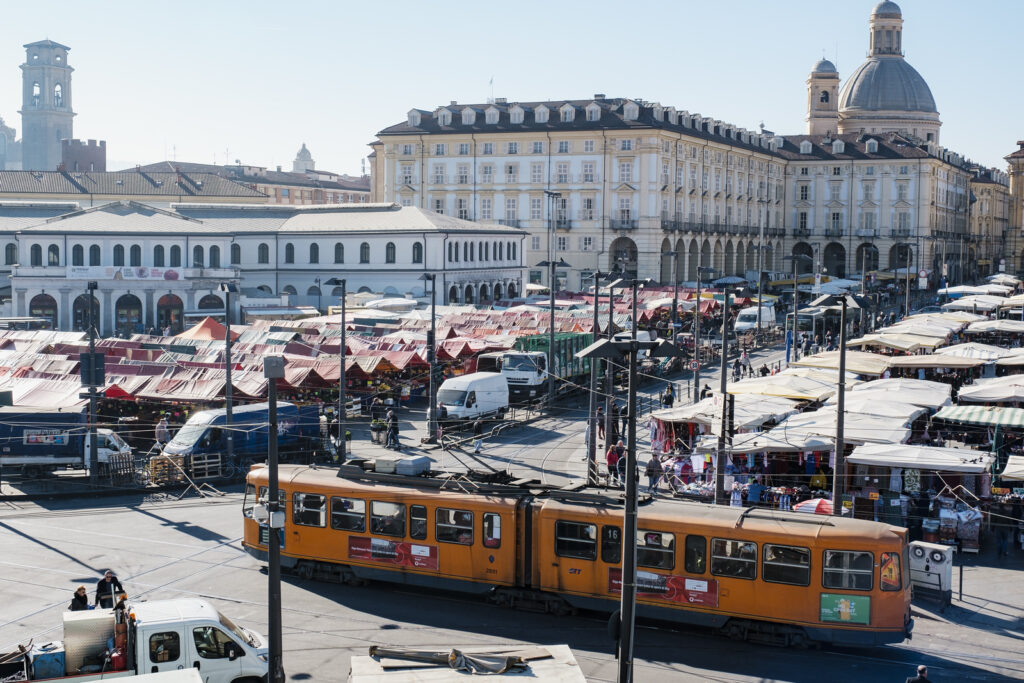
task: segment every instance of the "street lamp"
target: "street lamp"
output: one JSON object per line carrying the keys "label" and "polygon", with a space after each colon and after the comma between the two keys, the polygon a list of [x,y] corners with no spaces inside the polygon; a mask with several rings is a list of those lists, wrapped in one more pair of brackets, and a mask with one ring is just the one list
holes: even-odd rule
{"label": "street lamp", "polygon": [[851,295],[825,295],[813,301],[812,305],[841,311],[841,317],[837,396],[837,409],[835,447],[836,458],[833,473],[833,515],[841,515],[841,489],[846,485],[842,474],[845,469],[845,437],[844,433],[845,417],[845,385],[847,334],[847,312],[848,308],[863,310],[861,300]]}
{"label": "street lamp", "polygon": [[672,328],[672,340],[675,341],[675,334],[678,321],[678,261],[679,253],[676,249],[671,251],[663,252],[663,256],[672,256],[672,272],[673,294],[671,322]]}
{"label": "street lamp", "polygon": [[702,266],[698,266],[696,284],[697,289],[696,296],[696,305],[694,311],[694,325],[693,329],[694,341],[694,356],[696,363],[693,373],[693,402],[696,403],[699,399],[699,381],[701,360],[700,355],[701,310],[701,274],[706,273],[713,276],[714,270],[712,267]]}
{"label": "street lamp", "polygon": [[268,412],[269,416],[268,435],[268,590],[269,630],[268,637],[269,683],[285,683],[282,658],[281,579],[280,573],[281,565],[280,559],[281,539],[280,534],[284,526],[284,511],[280,510],[278,479],[278,443],[277,380],[285,377],[285,358],[279,354],[264,357],[264,375],[268,382]]}
{"label": "street lamp", "polygon": [[436,404],[436,393],[437,389],[436,370],[436,275],[432,273],[425,273],[418,279],[431,283],[431,322],[427,342],[427,347],[429,368],[428,401],[427,443],[435,443],[438,431]]}
{"label": "street lamp", "polygon": [[910,306],[910,273],[911,265],[914,253],[913,250],[914,244],[909,242],[902,241],[897,243],[893,246],[899,247],[903,247],[907,250],[905,252],[904,265],[906,269],[905,286],[905,302],[904,317],[909,316]]}
{"label": "street lamp", "polygon": [[345,421],[347,416],[346,395],[346,320],[346,278],[331,278],[324,283],[332,287],[340,286],[341,311],[340,316],[339,377],[338,413],[337,456],[339,464],[343,464],[346,457]]}
{"label": "street lamp", "polygon": [[554,370],[555,346],[555,288],[556,268],[570,268],[571,266],[560,258],[558,261],[548,260],[538,263],[537,267],[550,267],[549,292],[549,338],[547,363],[548,381],[548,404],[549,410],[553,410],[555,394]]}
{"label": "street lamp", "polygon": [[767,251],[771,251],[772,248],[770,244],[767,245],[759,243],[757,247],[758,251],[758,293],[756,337],[759,342],[761,340],[762,320],[762,315],[763,283],[764,279],[763,274],[763,254]]}
{"label": "street lamp", "polygon": [[231,315],[230,300],[231,294],[236,294],[240,291],[236,284],[228,282],[221,282],[218,290],[224,294],[225,302],[225,423],[227,458],[229,463],[234,464],[233,455],[233,394],[231,348],[232,343],[231,334]]}
{"label": "street lamp", "polygon": [[787,365],[791,362],[791,358],[795,359],[796,353],[794,348],[798,342],[797,337],[799,304],[798,287],[798,263],[813,264],[813,258],[805,254],[793,254],[782,258],[793,262],[793,312],[792,327],[789,333],[790,337],[787,341],[786,358]]}
{"label": "street lamp", "polygon": [[95,481],[98,476],[97,415],[96,379],[99,371],[95,346],[95,329],[93,313],[95,297],[94,293],[98,287],[97,281],[88,281],[86,288],[88,303],[89,352],[91,373],[88,379],[89,411],[89,469],[90,479]]}
{"label": "street lamp", "polygon": [[321,279],[318,277],[313,279],[316,284],[317,288],[318,304],[317,308],[318,312],[322,312],[322,300]]}

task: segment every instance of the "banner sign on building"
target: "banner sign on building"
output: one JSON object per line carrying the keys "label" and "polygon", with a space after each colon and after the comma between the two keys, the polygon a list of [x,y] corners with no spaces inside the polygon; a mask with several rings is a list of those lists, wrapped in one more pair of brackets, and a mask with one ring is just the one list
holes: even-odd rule
{"label": "banner sign on building", "polygon": [[154,280],[175,281],[185,279],[183,268],[121,267],[89,266],[67,266],[66,271],[66,279],[122,280]]}

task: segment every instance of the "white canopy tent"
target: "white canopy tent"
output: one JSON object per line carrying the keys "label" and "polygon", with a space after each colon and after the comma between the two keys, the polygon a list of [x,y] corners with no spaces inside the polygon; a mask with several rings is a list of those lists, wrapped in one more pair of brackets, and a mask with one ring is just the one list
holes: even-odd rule
{"label": "white canopy tent", "polygon": [[855,448],[847,458],[848,463],[890,467],[897,467],[946,472],[969,473],[982,473],[988,470],[994,461],[994,454],[966,449],[945,448],[913,445],[875,444],[867,444]]}
{"label": "white canopy tent", "polygon": [[[797,401],[785,398],[759,395],[738,395],[735,400],[733,422],[735,430],[758,428],[770,419],[781,420],[795,412]],[[652,412],[652,417],[664,422],[693,422],[705,425],[711,425],[715,419],[714,399],[710,397],[696,403]]]}
{"label": "white canopy tent", "polygon": [[1020,333],[1024,334],[1024,321],[1008,319],[999,319],[997,320],[988,320],[971,323],[967,328],[965,332],[968,334],[993,333]]}
{"label": "white canopy tent", "polygon": [[1000,476],[1004,479],[1019,481],[1024,481],[1024,456],[1010,456],[1007,460],[1006,466]]}
{"label": "white canopy tent", "polygon": [[983,360],[987,362],[991,362],[1010,355],[1013,355],[1013,351],[1005,348],[973,342],[969,342],[941,348],[935,350],[935,354],[956,356],[961,357]]}
{"label": "white canopy tent", "polygon": [[811,378],[779,374],[781,375],[754,378],[728,384],[728,393],[736,395],[747,394],[780,397],[798,400],[821,401],[836,391],[837,386],[833,383],[819,381]]}
{"label": "white canopy tent", "polygon": [[[857,351],[846,351],[845,366],[846,371],[864,375],[880,375],[889,367],[891,358],[883,355]],[[800,367],[822,368],[837,369],[840,361],[840,351],[828,351],[805,357],[791,364]]]}
{"label": "white canopy tent", "polygon": [[926,380],[922,380],[906,378],[889,378],[862,383],[853,389],[854,393],[849,395],[848,398],[864,396],[872,399],[889,401],[893,400],[933,409],[937,409],[943,406],[951,405],[951,391],[952,387],[948,384]]}
{"label": "white canopy tent", "polygon": [[[845,399],[845,409],[847,413],[884,418],[903,418],[908,424],[919,417],[928,413],[928,408],[907,402],[894,395],[889,395],[883,398],[870,392],[848,393]],[[826,401],[826,405],[835,408],[837,397],[833,396]]]}
{"label": "white canopy tent", "polygon": [[976,295],[972,296],[966,296],[960,299],[952,301],[942,305],[943,310],[955,310],[972,311],[974,310],[988,312],[993,311],[1006,301],[1003,297],[988,295]]}
{"label": "white canopy tent", "polygon": [[[844,440],[848,443],[877,443],[898,444],[910,439],[911,431],[905,425],[905,418],[891,418],[880,416],[859,414],[846,409],[844,424]],[[834,438],[836,431],[836,417],[837,411],[835,406],[829,406],[817,411],[802,413],[792,416],[769,432],[785,440],[791,440],[800,435],[813,435]]]}
{"label": "white canopy tent", "polygon": [[[795,434],[784,435],[773,430],[769,432],[757,432],[735,435],[730,451],[734,454],[773,452],[795,452],[832,450],[833,442],[831,438],[808,434]],[[697,445],[696,450],[702,452],[717,452],[717,437],[704,437]]]}
{"label": "white canopy tent", "polygon": [[979,380],[972,385],[962,387],[958,395],[959,402],[999,403],[1004,402],[1024,402],[1024,375],[1010,375],[1006,376]]}

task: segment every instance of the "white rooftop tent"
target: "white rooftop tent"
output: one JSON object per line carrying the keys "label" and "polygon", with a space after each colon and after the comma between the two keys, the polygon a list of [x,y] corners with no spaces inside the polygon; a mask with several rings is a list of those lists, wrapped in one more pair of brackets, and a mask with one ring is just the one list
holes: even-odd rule
{"label": "white rooftop tent", "polygon": [[1010,456],[1004,469],[1000,476],[1005,479],[1024,481],[1024,456]]}
{"label": "white rooftop tent", "polygon": [[[899,444],[909,439],[912,432],[905,426],[906,418],[901,417],[891,418],[881,416],[860,414],[846,409],[844,424],[844,440],[848,443],[868,443]],[[837,411],[835,406],[828,406],[820,410],[793,415],[769,432],[789,441],[799,435],[814,435],[834,438],[836,431],[836,417]]]}
{"label": "white rooftop tent", "polygon": [[994,456],[990,453],[972,450],[911,445],[877,444],[867,444],[854,449],[847,459],[848,463],[890,467],[897,467],[929,470],[942,472],[981,473],[987,471],[994,461]]}

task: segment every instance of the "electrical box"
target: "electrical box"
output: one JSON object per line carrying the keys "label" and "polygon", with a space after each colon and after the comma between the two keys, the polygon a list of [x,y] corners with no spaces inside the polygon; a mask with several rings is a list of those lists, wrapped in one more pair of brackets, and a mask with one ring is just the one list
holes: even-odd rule
{"label": "electrical box", "polygon": [[950,604],[952,593],[952,576],[954,547],[921,541],[910,542],[910,577],[914,596],[933,599],[946,604]]}

